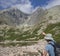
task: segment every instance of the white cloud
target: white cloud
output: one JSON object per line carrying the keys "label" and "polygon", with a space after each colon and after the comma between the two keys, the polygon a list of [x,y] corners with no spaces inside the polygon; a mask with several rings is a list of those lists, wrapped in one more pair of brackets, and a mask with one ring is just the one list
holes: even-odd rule
{"label": "white cloud", "polygon": [[28,0],[21,0],[21,4],[17,5],[16,7],[22,11],[22,12],[30,14],[32,13],[34,9],[33,6],[32,6],[30,1]]}
{"label": "white cloud", "polygon": [[0,4],[1,2],[0,6],[3,8],[11,7],[15,6],[22,11],[26,13],[30,13],[28,14],[32,13],[33,9],[33,5],[32,7],[30,0],[0,0]]}
{"label": "white cloud", "polygon": [[60,5],[60,0],[55,0],[51,1],[50,3],[47,3],[49,4],[45,6],[46,9],[47,7],[47,9],[57,5]]}

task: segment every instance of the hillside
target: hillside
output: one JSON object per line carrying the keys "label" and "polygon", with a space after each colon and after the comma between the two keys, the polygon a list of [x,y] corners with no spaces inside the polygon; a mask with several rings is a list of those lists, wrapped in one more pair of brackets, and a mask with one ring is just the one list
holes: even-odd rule
{"label": "hillside", "polygon": [[44,23],[43,26],[45,26],[45,29],[42,30],[47,33],[52,33],[55,40],[59,43],[60,43],[60,5],[53,7],[47,10],[47,14],[43,17],[45,17],[45,21],[42,23]]}
{"label": "hillside", "polygon": [[48,23],[53,23],[60,22],[60,5],[58,5],[56,6],[51,8],[46,11],[48,11],[46,15],[45,16],[46,20],[47,18]]}

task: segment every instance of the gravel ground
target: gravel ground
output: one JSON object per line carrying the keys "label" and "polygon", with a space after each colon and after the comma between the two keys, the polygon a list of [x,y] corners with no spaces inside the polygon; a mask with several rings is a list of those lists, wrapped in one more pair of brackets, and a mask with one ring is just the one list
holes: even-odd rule
{"label": "gravel ground", "polygon": [[16,46],[12,47],[14,46],[6,47],[1,47],[0,45],[0,56],[35,56],[33,55],[37,56],[41,56],[41,54],[37,51],[40,50],[42,52],[44,49],[46,42],[43,40],[39,40],[37,44],[32,45],[28,46]]}

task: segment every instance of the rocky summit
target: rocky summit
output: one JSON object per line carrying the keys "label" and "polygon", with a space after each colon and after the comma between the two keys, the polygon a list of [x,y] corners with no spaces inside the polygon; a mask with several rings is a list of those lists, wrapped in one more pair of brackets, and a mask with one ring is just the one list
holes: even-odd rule
{"label": "rocky summit", "polygon": [[16,8],[11,8],[6,10],[0,11],[0,24],[4,24],[12,26],[16,26],[17,25],[22,24],[27,20],[29,15],[22,12],[18,9]]}

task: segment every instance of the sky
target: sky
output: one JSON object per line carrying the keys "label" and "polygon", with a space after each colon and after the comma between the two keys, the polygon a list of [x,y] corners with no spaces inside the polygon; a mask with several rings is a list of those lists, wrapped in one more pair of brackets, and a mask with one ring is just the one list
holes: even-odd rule
{"label": "sky", "polygon": [[3,10],[11,7],[15,7],[26,13],[30,13],[29,14],[33,12],[33,11],[39,7],[43,7],[44,9],[48,9],[54,6],[59,5],[60,5],[60,0],[0,0],[0,10]]}

